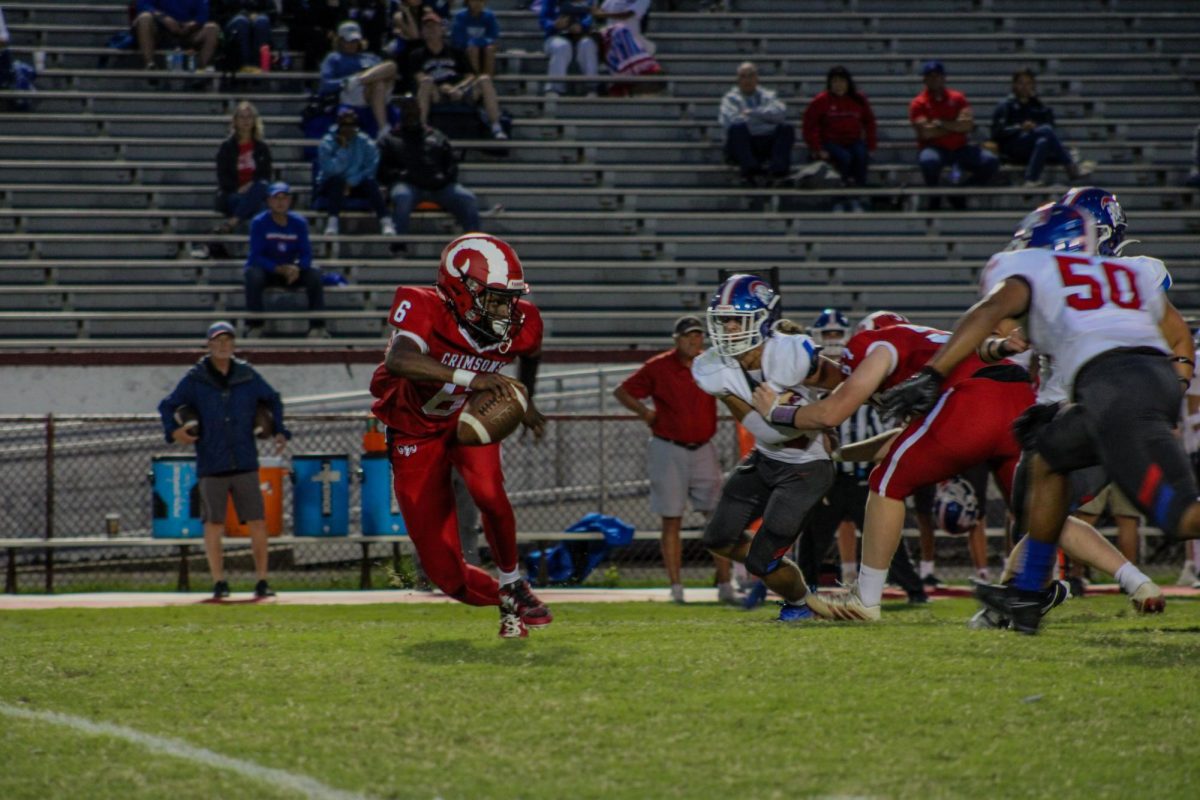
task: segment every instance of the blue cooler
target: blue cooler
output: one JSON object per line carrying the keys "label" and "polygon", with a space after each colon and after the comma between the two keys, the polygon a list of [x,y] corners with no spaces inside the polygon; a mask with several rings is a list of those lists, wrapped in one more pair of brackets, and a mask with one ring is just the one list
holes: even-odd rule
{"label": "blue cooler", "polygon": [[363,535],[406,535],[406,527],[398,506],[393,489],[390,461],[386,452],[363,453],[361,460],[361,527]]}
{"label": "blue cooler", "polygon": [[345,454],[323,454],[310,453],[295,455],[292,460],[293,500],[293,535],[298,536],[343,536],[349,534],[349,457]]}
{"label": "blue cooler", "polygon": [[203,538],[203,530],[196,464],[193,456],[177,455],[153,456],[150,476],[152,487],[152,537],[157,538]]}

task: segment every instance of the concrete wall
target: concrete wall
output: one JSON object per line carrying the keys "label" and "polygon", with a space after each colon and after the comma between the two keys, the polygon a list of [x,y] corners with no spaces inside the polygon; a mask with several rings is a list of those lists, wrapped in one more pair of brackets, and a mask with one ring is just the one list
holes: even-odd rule
{"label": "concrete wall", "polygon": [[[0,414],[93,413],[151,413],[188,370],[187,364],[79,367],[75,366],[0,366]],[[367,389],[375,364],[266,364],[255,366],[265,379],[281,393],[285,400],[301,396]]]}

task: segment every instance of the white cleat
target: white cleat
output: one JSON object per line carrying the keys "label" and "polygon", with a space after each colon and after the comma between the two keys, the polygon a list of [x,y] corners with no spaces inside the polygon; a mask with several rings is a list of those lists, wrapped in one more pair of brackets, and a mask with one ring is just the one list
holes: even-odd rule
{"label": "white cleat", "polygon": [[1165,609],[1166,600],[1161,590],[1153,580],[1149,580],[1139,586],[1135,592],[1130,596],[1131,603],[1138,613],[1145,614],[1162,613]]}
{"label": "white cleat", "polygon": [[811,610],[820,617],[833,620],[854,621],[879,621],[881,617],[880,605],[868,606],[863,603],[859,593],[857,584],[853,584],[843,595],[823,595],[810,591],[806,599]]}

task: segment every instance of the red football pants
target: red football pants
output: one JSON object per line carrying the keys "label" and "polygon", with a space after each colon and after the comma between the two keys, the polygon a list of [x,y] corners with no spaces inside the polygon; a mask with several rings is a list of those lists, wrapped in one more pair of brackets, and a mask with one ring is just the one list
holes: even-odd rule
{"label": "red football pants", "polygon": [[987,463],[1008,502],[1011,492],[1014,473],[1021,450],[1012,431],[1012,424],[1021,413],[1035,402],[1034,392],[1028,383],[997,381],[985,378],[972,378],[958,384],[943,394],[929,413],[912,421],[897,437],[884,460],[875,467],[870,476],[870,489],[885,497],[902,500],[920,487],[953,477],[980,463]]}
{"label": "red football pants", "polygon": [[499,584],[491,574],[465,562],[459,537],[456,506],[450,471],[453,467],[458,469],[473,500],[480,511],[483,529],[496,565],[503,571],[513,571],[518,567],[515,516],[504,489],[499,444],[467,447],[454,444],[452,429],[442,436],[410,439],[394,436],[390,450],[395,492],[408,532],[426,574],[433,583],[447,595],[471,605],[499,605]]}

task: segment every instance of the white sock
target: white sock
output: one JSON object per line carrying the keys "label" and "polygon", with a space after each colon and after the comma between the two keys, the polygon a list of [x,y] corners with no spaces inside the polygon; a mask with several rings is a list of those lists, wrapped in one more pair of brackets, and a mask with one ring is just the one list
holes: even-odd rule
{"label": "white sock", "polygon": [[1150,579],[1131,562],[1126,562],[1117,570],[1114,576],[1118,581],[1123,592],[1132,596],[1136,589]]}
{"label": "white sock", "polygon": [[1200,565],[1200,539],[1195,539],[1190,542],[1193,566]]}
{"label": "white sock", "polygon": [[919,577],[923,579],[933,574],[935,562],[932,560],[927,561],[923,560],[919,560]]}
{"label": "white sock", "polygon": [[523,579],[519,568],[510,572],[506,572],[502,570],[499,571],[499,582],[501,586],[506,586]]}
{"label": "white sock", "polygon": [[876,606],[880,605],[883,590],[887,573],[887,569],[878,569],[867,566],[865,563],[860,566],[858,581],[859,594],[865,606]]}
{"label": "white sock", "polygon": [[856,582],[858,574],[858,565],[856,561],[850,562],[842,562],[841,567],[841,579],[843,583],[848,584]]}
{"label": "white sock", "polygon": [[725,582],[717,582],[718,595],[722,595],[733,593],[733,585],[731,581]]}
{"label": "white sock", "polygon": [[976,570],[977,577],[981,580],[985,582],[990,582],[990,572],[987,567],[983,567]]}

